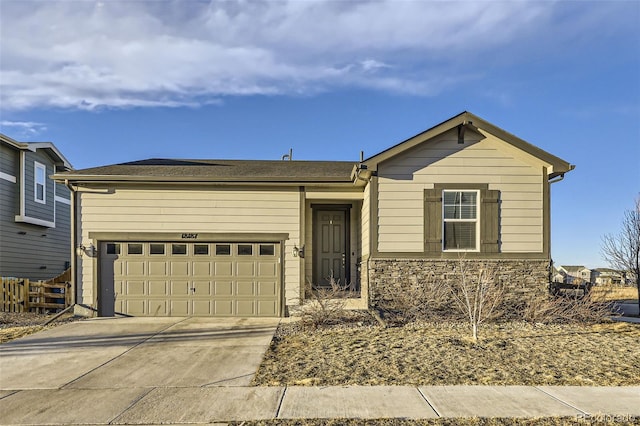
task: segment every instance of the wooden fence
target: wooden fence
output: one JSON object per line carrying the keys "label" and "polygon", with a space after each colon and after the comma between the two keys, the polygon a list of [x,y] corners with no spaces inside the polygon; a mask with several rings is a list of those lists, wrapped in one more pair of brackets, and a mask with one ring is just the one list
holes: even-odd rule
{"label": "wooden fence", "polygon": [[68,270],[59,276],[47,281],[34,281],[24,278],[2,278],[0,288],[0,311],[7,312],[40,312],[61,310],[71,305],[71,296],[70,271]]}

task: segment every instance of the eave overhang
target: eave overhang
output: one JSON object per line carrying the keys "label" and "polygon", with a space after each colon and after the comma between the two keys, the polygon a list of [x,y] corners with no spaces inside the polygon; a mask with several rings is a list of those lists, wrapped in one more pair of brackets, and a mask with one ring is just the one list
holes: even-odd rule
{"label": "eave overhang", "polygon": [[0,133],[0,140],[7,145],[19,150],[35,152],[39,149],[46,150],[53,159],[55,163],[69,170],[73,169],[72,165],[53,143],[49,142],[20,142]]}
{"label": "eave overhang", "polygon": [[109,185],[132,184],[167,185],[219,185],[284,186],[318,185],[331,186],[353,186],[353,181],[336,178],[318,178],[310,177],[302,179],[298,178],[256,179],[216,178],[168,176],[167,177],[151,176],[101,175],[80,175],[74,174],[58,173],[51,177],[57,182],[77,185],[88,184],[104,184]]}
{"label": "eave overhang", "polygon": [[361,164],[372,172],[376,171],[380,163],[417,146],[441,134],[456,128],[463,132],[467,129],[480,134],[487,132],[538,159],[548,165],[548,180],[561,176],[575,168],[575,166],[537,147],[473,114],[466,111],[414,136],[392,147],[364,160]]}

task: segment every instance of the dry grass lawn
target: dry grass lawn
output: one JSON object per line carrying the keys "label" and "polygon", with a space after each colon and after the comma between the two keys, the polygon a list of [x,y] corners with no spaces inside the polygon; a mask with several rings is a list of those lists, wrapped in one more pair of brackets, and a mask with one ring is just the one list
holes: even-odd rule
{"label": "dry grass lawn", "polygon": [[594,286],[591,290],[592,299],[595,301],[620,301],[624,300],[631,301],[638,301],[638,291],[636,287],[630,286]]}
{"label": "dry grass lawn", "polygon": [[461,323],[435,324],[413,324],[396,328],[386,328],[370,325],[302,331],[293,323],[282,325],[270,347],[254,380],[255,385],[477,385],[640,385],[640,326],[626,323],[607,323],[592,325],[531,325],[524,323],[491,324],[481,327],[479,343],[470,340],[468,325]]}

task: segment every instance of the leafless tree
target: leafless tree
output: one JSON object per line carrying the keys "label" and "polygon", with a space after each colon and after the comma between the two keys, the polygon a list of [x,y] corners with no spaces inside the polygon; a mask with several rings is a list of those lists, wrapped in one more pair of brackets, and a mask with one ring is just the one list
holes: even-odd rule
{"label": "leafless tree", "polygon": [[[609,234],[605,235],[602,240],[601,252],[605,260],[609,263],[612,268],[631,275],[634,281],[640,295],[640,194],[639,194],[633,209],[625,211],[624,217],[622,223],[622,228],[617,235]],[[638,303],[640,312],[640,296]]]}
{"label": "leafless tree", "polygon": [[472,267],[470,262],[460,259],[459,264],[458,277],[449,284],[454,305],[468,320],[471,326],[473,339],[478,341],[478,331],[480,324],[499,315],[499,309],[503,298],[504,290],[502,285],[498,282],[497,275],[497,268],[493,265],[487,263],[480,265],[477,269]]}

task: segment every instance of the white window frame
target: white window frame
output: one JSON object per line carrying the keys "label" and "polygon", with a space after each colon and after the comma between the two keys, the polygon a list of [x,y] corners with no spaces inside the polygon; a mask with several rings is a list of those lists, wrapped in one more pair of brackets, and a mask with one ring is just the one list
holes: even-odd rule
{"label": "white window frame", "polygon": [[[444,189],[442,192],[442,248],[443,252],[480,252],[480,219],[481,191],[476,189]],[[452,192],[456,193],[467,192],[472,192],[476,193],[476,214],[475,219],[447,219],[445,216],[445,193],[450,193]],[[475,222],[475,248],[471,249],[467,249],[445,248],[446,239],[445,226],[447,222],[457,222],[464,223]]]}
{"label": "white window frame", "polygon": [[[46,204],[46,177],[47,179],[46,172],[46,165],[42,164],[37,161],[34,161],[34,201],[42,204]],[[42,187],[42,199],[38,199],[38,187],[40,184]],[[42,170],[42,181],[39,181],[38,171]]]}

